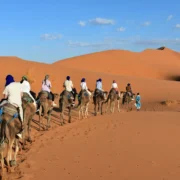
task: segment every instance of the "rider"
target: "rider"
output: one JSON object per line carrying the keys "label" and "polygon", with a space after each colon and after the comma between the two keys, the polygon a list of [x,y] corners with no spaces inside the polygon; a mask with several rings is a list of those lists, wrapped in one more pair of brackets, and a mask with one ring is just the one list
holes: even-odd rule
{"label": "rider", "polygon": [[118,86],[115,80],[114,79],[111,87],[111,88],[116,90],[116,92],[118,95],[118,100],[120,98],[119,89],[118,91]]}
{"label": "rider", "polygon": [[126,87],[126,91],[128,94],[132,99],[133,101],[133,95],[131,85],[129,82]]}
{"label": "rider", "polygon": [[102,88],[102,79],[101,78],[99,79],[98,80],[96,84],[96,89],[97,89],[102,92],[104,91]]}
{"label": "rider", "polygon": [[[75,93],[73,91],[73,84],[71,80],[70,76],[67,76],[65,82],[64,81],[63,86],[67,92],[71,93],[73,96],[73,106],[75,103]],[[64,91],[59,95],[62,97],[64,93]]]}
{"label": "rider", "polygon": [[28,80],[27,76],[23,76],[21,82],[20,82],[22,85],[22,91],[28,94],[30,97],[34,102],[33,104],[35,105],[36,108],[36,102],[32,95],[31,95],[30,91],[31,89],[30,84]]}
{"label": "rider", "polygon": [[[4,98],[5,99],[7,99],[6,103],[9,103],[13,105],[14,106],[19,109],[19,114],[22,125],[22,131],[23,129],[23,116],[22,99],[23,93],[22,89],[22,85],[18,82],[15,82],[14,79],[12,75],[7,75],[6,80],[5,88],[3,92]],[[22,137],[22,136],[19,132],[19,134],[17,134],[21,139]]]}
{"label": "rider", "polygon": [[[101,78],[97,80],[96,83],[96,91],[97,89],[102,96],[104,100],[103,92],[105,91],[102,89],[102,79]],[[98,93],[98,92],[97,91],[97,93]]]}
{"label": "rider", "polygon": [[50,100],[51,98],[53,102],[52,103],[52,104],[54,107],[57,106],[54,101],[54,95],[51,91],[50,88],[52,88],[52,87],[51,83],[49,79],[49,75],[46,75],[45,78],[42,83],[42,91],[47,91],[48,93],[48,97]]}
{"label": "rider", "polygon": [[78,96],[79,103],[80,105],[80,98],[82,94],[82,91],[85,90],[86,90],[89,95],[90,96],[91,96],[91,92],[89,91],[87,86],[86,79],[84,78],[81,79],[81,85],[80,83],[81,89],[81,90]]}

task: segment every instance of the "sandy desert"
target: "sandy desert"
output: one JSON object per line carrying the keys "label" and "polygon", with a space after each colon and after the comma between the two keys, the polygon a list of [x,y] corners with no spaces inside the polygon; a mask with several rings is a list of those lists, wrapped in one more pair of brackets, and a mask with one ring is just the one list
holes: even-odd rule
{"label": "sandy desert", "polygon": [[134,52],[123,50],[112,50],[93,53],[57,61],[51,64],[40,63],[21,59],[17,57],[0,57],[0,66],[5,68],[1,68],[0,75],[1,79],[0,84],[0,91],[2,92],[4,88],[5,78],[7,74],[13,75],[16,81],[20,81],[23,75],[27,75],[31,83],[31,89],[37,93],[41,90],[41,83],[45,75],[49,73],[52,84],[52,92],[60,94],[63,89],[62,85],[67,75],[71,76],[74,85],[79,93],[81,78],[86,78],[88,87],[93,90],[95,89],[95,83],[97,78],[102,78],[103,86],[104,90],[109,91],[113,80],[116,80],[120,90],[124,91],[127,83],[131,83],[134,93],[140,92],[142,107],[138,113],[132,102],[133,111],[127,111],[127,109],[121,105],[121,112],[117,112],[117,107],[112,115],[109,111],[102,115],[93,116],[93,104],[91,103],[89,109],[89,115],[88,119],[79,120],[77,111],[73,109],[72,116],[72,124],[68,123],[64,126],[59,126],[59,112],[52,111],[51,128],[47,131],[38,131],[38,116],[34,115],[31,130],[33,140],[32,144],[29,143],[26,150],[21,150],[18,155],[18,166],[14,168],[12,173],[6,175],[6,179],[39,180],[59,179],[66,180],[148,180],[180,180],[180,113],[180,53],[167,48],[163,50],[151,49],[147,49],[141,52]]}

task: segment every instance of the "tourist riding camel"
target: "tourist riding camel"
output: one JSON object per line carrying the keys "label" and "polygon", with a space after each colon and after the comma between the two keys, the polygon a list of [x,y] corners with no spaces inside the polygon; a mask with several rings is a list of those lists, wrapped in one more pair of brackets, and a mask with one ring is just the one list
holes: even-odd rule
{"label": "tourist riding camel", "polygon": [[[118,99],[120,99],[120,94],[119,93],[118,86],[115,80],[114,79],[111,87],[111,90],[114,89],[115,89],[117,94],[118,94]],[[111,92],[112,91],[110,91],[110,92]]]}
{"label": "tourist riding camel", "polygon": [[67,76],[65,82],[63,83],[63,87],[66,89],[60,94],[60,98],[63,96],[64,92],[65,91],[66,91],[72,94],[73,98],[73,104],[71,105],[75,105],[75,99],[76,93],[74,92],[73,83],[70,77],[71,76]]}
{"label": "tourist riding camel", "polygon": [[34,102],[35,103],[33,103],[36,108],[36,102],[33,96],[32,97],[30,90],[31,92],[31,87],[29,82],[27,76],[23,76],[21,81],[20,82],[22,85],[22,90],[25,94],[26,92]]}
{"label": "tourist riding camel", "polygon": [[97,96],[99,94],[101,94],[104,100],[103,92],[105,91],[102,89],[102,79],[101,78],[97,80],[96,83],[96,87],[94,95]]}
{"label": "tourist riding camel", "polygon": [[90,96],[91,96],[91,92],[89,91],[87,85],[85,77],[84,79],[83,77],[80,84],[81,90],[78,96],[78,102],[79,100],[78,106],[81,102],[80,101],[83,89],[84,90],[86,90],[89,95]]}
{"label": "tourist riding camel", "polygon": [[[19,119],[21,120],[22,126],[22,131],[23,129],[23,116],[22,99],[23,93],[22,89],[22,85],[18,82],[15,82],[13,76],[11,75],[7,75],[6,80],[5,88],[3,92],[4,98],[4,99],[8,99],[4,101],[1,104],[1,106],[7,103],[9,103],[18,109],[19,113]],[[22,134],[20,133],[18,134],[17,135],[21,138],[22,138]]]}
{"label": "tourist riding camel", "polygon": [[57,106],[54,101],[54,95],[51,91],[52,86],[50,80],[49,79],[49,75],[46,75],[45,78],[42,83],[42,91],[47,91],[48,93],[48,99],[52,99],[52,103],[53,107],[56,107]]}
{"label": "tourist riding camel", "polygon": [[131,85],[129,82],[126,87],[126,91],[128,95],[133,99],[131,100],[135,100],[133,98],[133,94],[132,90]]}

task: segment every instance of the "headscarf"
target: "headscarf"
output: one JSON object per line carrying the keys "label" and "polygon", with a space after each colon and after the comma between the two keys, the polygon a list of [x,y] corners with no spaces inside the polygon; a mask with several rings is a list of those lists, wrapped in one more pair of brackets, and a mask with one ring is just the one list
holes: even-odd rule
{"label": "headscarf", "polygon": [[28,80],[27,76],[24,75],[22,78],[22,79],[27,81]]}
{"label": "headscarf", "polygon": [[81,82],[85,82],[85,78],[82,78]]}
{"label": "headscarf", "polygon": [[5,88],[7,86],[13,82],[15,82],[13,76],[11,75],[7,75],[6,78]]}
{"label": "headscarf", "polygon": [[27,76],[23,75],[25,76],[22,76],[22,80],[20,81],[21,85],[24,81],[24,80],[28,81],[28,80]]}
{"label": "headscarf", "polygon": [[66,79],[69,80],[70,80],[70,76],[67,76]]}
{"label": "headscarf", "polygon": [[113,83],[116,83],[115,79],[114,81],[113,79]]}
{"label": "headscarf", "polygon": [[97,81],[102,82],[102,79],[101,78]]}

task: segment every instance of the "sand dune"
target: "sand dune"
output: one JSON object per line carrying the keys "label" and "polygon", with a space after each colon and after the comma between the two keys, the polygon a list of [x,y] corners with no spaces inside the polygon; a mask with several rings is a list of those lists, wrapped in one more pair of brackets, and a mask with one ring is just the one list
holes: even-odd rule
{"label": "sand dune", "polygon": [[180,57],[178,53],[166,48],[166,49],[162,51],[158,50],[146,50],[142,52],[133,52],[122,50],[111,50],[102,52],[94,53],[82,56],[70,58],[66,60],[62,61],[58,61],[53,64],[56,66],[66,67],[83,70],[87,70],[95,72],[104,72],[104,73],[120,75],[127,76],[142,77],[151,78],[166,79],[166,76],[179,74],[178,73],[180,65]]}
{"label": "sand dune", "polygon": [[[59,113],[53,111],[52,122],[52,128],[47,132],[38,132],[36,128],[38,123],[38,117],[34,116],[34,123],[32,125],[33,143],[28,145],[31,150],[21,152],[18,159],[21,163],[12,174],[8,175],[9,179],[20,178],[27,180],[32,179],[75,179],[79,180],[84,179],[102,179],[150,180],[162,179],[179,180],[180,176],[179,168],[180,164],[179,148],[178,138],[180,130],[179,115],[179,99],[180,85],[178,81],[180,65],[180,53],[165,48],[164,50],[151,50],[149,49],[139,53],[120,50],[113,50],[89,54],[60,61],[51,64],[39,63],[31,61],[26,61],[16,57],[0,57],[1,70],[0,91],[2,92],[4,88],[5,78],[7,74],[12,74],[16,81],[20,81],[22,75],[27,75],[31,82],[32,91],[39,92],[41,88],[41,83],[45,75],[49,74],[53,86],[52,91],[59,94],[63,89],[62,84],[66,76],[70,75],[77,90],[80,91],[80,82],[81,78],[85,77],[89,88],[94,90],[96,78],[103,78],[103,89],[110,91],[112,80],[116,79],[120,90],[125,90],[126,83],[131,83],[134,93],[140,92],[142,99],[142,112],[137,113],[134,106],[132,112],[126,112],[126,108],[122,107],[120,113],[93,116],[93,104],[90,105],[90,118],[82,121],[77,119],[77,111],[73,111],[73,123],[62,127],[59,126]],[[168,102],[161,105],[162,101]]]}

